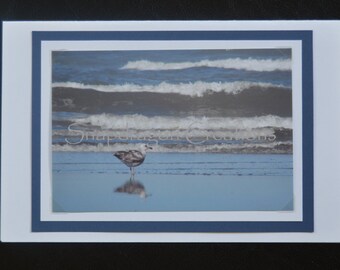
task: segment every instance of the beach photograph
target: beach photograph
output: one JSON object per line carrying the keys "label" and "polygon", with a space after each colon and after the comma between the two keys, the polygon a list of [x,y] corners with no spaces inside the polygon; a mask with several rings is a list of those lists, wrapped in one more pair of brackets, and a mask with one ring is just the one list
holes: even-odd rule
{"label": "beach photograph", "polygon": [[168,50],[52,51],[52,213],[114,212],[185,212],[208,211],[294,211],[293,192],[292,52],[292,48],[271,48],[227,49]]}

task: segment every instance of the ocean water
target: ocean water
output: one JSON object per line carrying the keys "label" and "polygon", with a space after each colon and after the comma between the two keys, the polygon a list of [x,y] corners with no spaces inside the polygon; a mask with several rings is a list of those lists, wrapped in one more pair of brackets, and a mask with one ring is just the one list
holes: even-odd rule
{"label": "ocean water", "polygon": [[122,85],[126,84],[145,85],[158,85],[164,82],[173,84],[184,83],[191,83],[198,80],[206,82],[257,81],[272,83],[278,85],[291,86],[291,49],[244,49],[242,50],[195,50],[147,51],[59,51],[53,52],[53,70],[52,79],[54,83],[68,83],[73,82],[88,85]]}
{"label": "ocean water", "polygon": [[135,148],[144,143],[154,144],[156,152],[217,152],[240,153],[292,153],[292,100],[291,77],[291,49],[245,49],[243,50],[183,50],[161,51],[57,51],[52,53],[53,128],[53,150],[58,151],[112,151]]}
{"label": "ocean water", "polygon": [[143,212],[162,211],[288,211],[293,210],[293,190],[292,155],[264,155],[205,153],[148,153],[144,164],[136,168],[136,174],[134,180],[130,180],[129,169],[111,154],[103,152],[53,152],[53,211],[58,212],[130,212],[139,211]]}
{"label": "ocean water", "polygon": [[[275,49],[131,51],[52,51],[52,139],[53,161],[53,210],[57,212],[121,211],[288,211],[293,209],[293,171],[292,164],[293,142],[291,49],[287,48]],[[141,144],[149,144],[153,148],[142,165],[137,168],[137,174],[134,180],[130,180],[129,169],[112,155],[115,151],[139,149]]]}

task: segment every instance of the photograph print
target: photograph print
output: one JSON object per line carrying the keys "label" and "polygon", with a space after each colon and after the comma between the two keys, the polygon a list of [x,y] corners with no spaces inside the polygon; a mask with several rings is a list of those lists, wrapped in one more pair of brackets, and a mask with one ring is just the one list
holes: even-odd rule
{"label": "photograph print", "polygon": [[294,211],[293,187],[292,55],[292,48],[279,48],[175,50],[52,51],[52,213],[114,212],[181,212],[216,211]]}

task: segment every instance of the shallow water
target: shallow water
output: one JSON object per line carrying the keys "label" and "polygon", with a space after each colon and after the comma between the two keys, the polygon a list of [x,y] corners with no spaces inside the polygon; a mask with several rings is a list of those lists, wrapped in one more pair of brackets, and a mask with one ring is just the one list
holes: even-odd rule
{"label": "shallow water", "polygon": [[276,211],[293,210],[293,190],[292,155],[260,155],[199,153],[148,153],[145,161],[141,166],[136,168],[137,174],[132,182],[130,178],[129,169],[109,153],[53,152],[53,212],[69,212],[148,211]]}

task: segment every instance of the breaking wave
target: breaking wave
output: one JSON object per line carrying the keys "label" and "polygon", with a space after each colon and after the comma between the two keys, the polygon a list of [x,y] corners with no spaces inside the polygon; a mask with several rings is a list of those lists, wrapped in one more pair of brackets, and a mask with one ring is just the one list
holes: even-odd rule
{"label": "breaking wave", "polygon": [[268,127],[283,128],[292,128],[292,117],[281,117],[272,115],[249,117],[204,117],[190,116],[186,117],[156,116],[147,117],[147,116],[135,114],[133,115],[113,115],[112,114],[100,114],[92,115],[82,118],[77,118],[70,120],[78,124],[88,124],[92,126],[97,126],[106,129],[125,129],[129,128],[134,129],[148,130],[157,129],[177,130],[186,129],[202,129],[206,130],[213,129],[248,129]]}
{"label": "breaking wave", "polygon": [[172,93],[184,95],[202,97],[205,93],[214,92],[223,92],[229,94],[237,94],[247,89],[252,88],[258,88],[265,89],[273,87],[278,88],[287,89],[286,87],[269,83],[253,82],[244,81],[226,82],[209,82],[197,81],[193,83],[184,83],[174,84],[163,82],[159,84],[155,85],[141,85],[133,84],[111,85],[93,85],[85,84],[74,82],[69,82],[53,83],[52,87],[74,88],[79,89],[91,89],[102,92],[114,93],[117,92],[141,92],[164,93],[172,94]]}
{"label": "breaking wave", "polygon": [[104,113],[104,114],[91,115],[83,118],[77,118],[69,119],[74,123],[82,125],[88,125],[101,128],[102,129],[127,129],[150,130],[156,130],[160,129],[173,130],[203,129],[204,130],[235,129],[239,130],[261,128],[269,127],[291,129],[292,127],[292,117],[281,117],[272,115],[249,117],[200,117],[194,116],[182,117],[160,116],[155,116],[149,117],[137,114],[131,115],[113,115]]}
{"label": "breaking wave", "polygon": [[263,128],[236,130],[196,130],[198,129],[190,130],[182,130],[166,129],[158,130],[154,129],[148,130],[104,130],[101,129],[97,130],[90,130],[78,129],[72,126],[72,130],[53,130],[53,138],[76,138],[82,136],[90,139],[97,140],[123,141],[130,140],[155,141],[167,141],[171,140],[175,141],[183,140],[187,141],[193,138],[200,141],[200,139],[206,141],[210,139],[214,142],[224,140],[243,140],[261,138],[270,138],[277,134],[283,137],[290,138],[289,130],[285,129]]}
{"label": "breaking wave", "polygon": [[[233,144],[207,145],[199,145],[185,144],[187,145],[175,144],[165,145],[153,144],[152,147],[153,148],[152,152],[201,152],[224,153],[284,153],[292,153],[292,143],[288,142],[272,142],[270,143],[255,143]],[[76,145],[64,144],[54,144],[52,147],[53,151],[58,151],[65,152],[63,151],[76,152],[113,152],[117,151],[135,149],[139,149],[140,145],[138,144],[124,144],[122,143],[118,144],[107,145],[100,143],[98,144],[80,144]]]}
{"label": "breaking wave", "polygon": [[264,71],[272,71],[279,70],[284,71],[291,70],[291,59],[279,59],[275,60],[269,59],[256,59],[250,58],[246,59],[238,58],[228,58],[230,59],[218,60],[203,60],[195,62],[176,62],[172,63],[160,62],[154,62],[146,60],[130,61],[120,69],[152,70],[172,70],[185,69],[199,67],[209,67],[229,69],[237,69],[257,71],[263,72]]}

